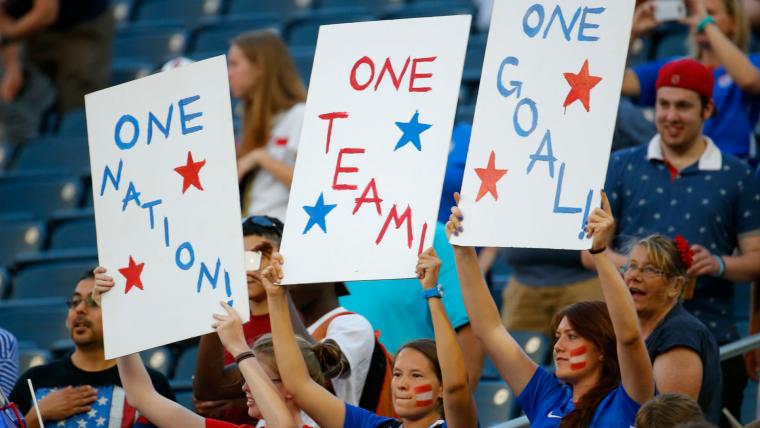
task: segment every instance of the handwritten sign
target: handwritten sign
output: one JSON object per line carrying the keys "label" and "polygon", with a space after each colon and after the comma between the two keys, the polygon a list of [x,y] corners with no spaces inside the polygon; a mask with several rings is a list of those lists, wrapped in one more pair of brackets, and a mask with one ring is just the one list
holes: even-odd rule
{"label": "handwritten sign", "polygon": [[390,279],[413,277],[418,253],[431,244],[451,134],[471,16],[443,17],[369,22],[322,26],[320,30],[282,244],[282,252],[286,259],[284,283],[292,284],[350,280]]}
{"label": "handwritten sign", "polygon": [[463,233],[451,242],[462,245],[578,249],[587,249],[591,244],[582,231],[590,210],[600,204],[600,191],[603,187],[622,82],[635,0],[561,1],[497,0],[494,6],[462,189],[461,207],[467,223]]}
{"label": "handwritten sign", "polygon": [[86,107],[91,163],[99,261],[115,279],[115,288],[102,299],[106,358],[111,358],[211,332],[212,314],[222,312],[219,301],[228,301],[245,321],[250,318],[243,258],[243,249],[230,100],[225,57],[214,58],[86,95]]}

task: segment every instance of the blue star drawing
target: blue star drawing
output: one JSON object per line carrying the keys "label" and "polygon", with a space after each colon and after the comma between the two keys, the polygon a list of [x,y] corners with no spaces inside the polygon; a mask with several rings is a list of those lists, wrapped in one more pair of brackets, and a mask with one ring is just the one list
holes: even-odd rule
{"label": "blue star drawing", "polygon": [[303,233],[305,234],[316,224],[327,234],[325,219],[328,213],[334,209],[337,205],[335,204],[325,204],[323,193],[320,193],[318,200],[314,206],[303,206],[303,208],[309,216],[309,219]]}
{"label": "blue star drawing", "polygon": [[418,119],[419,113],[420,112],[416,111],[409,122],[395,122],[396,126],[403,132],[403,134],[395,146],[394,151],[395,151],[411,142],[414,145],[418,151],[422,151],[420,139],[420,134],[433,126],[430,124],[420,123]]}

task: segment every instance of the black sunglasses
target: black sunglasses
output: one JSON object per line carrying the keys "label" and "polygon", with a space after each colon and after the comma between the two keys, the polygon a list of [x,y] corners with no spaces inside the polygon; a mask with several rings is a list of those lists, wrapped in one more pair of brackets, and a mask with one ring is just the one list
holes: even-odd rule
{"label": "black sunglasses", "polygon": [[246,225],[251,226],[257,227],[269,230],[275,233],[277,236],[282,237],[282,231],[284,226],[282,222],[275,218],[270,217],[266,216],[257,215],[253,215],[246,218],[242,221],[243,228],[246,229]]}

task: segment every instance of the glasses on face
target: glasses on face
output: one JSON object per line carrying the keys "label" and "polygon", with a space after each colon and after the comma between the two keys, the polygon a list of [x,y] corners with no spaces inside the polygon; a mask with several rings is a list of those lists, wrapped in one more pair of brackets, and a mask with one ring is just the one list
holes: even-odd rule
{"label": "glasses on face", "polygon": [[245,218],[242,222],[244,226],[248,223],[271,231],[281,238],[282,235],[282,229],[283,225],[279,220],[270,218],[266,216],[255,215]]}
{"label": "glasses on face", "polygon": [[90,296],[83,298],[78,296],[74,296],[67,300],[66,304],[69,309],[74,309],[78,307],[80,303],[84,302],[87,307],[92,308],[100,307],[99,303]]}
{"label": "glasses on face", "polygon": [[634,263],[630,263],[621,267],[621,271],[623,275],[631,274],[635,274],[637,272],[644,277],[651,278],[665,275],[663,271],[656,268],[650,265],[646,265],[641,267]]}

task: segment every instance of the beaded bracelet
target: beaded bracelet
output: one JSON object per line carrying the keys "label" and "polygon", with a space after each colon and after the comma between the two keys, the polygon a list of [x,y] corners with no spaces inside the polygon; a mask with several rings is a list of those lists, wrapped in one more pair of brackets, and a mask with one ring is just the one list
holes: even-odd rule
{"label": "beaded bracelet", "polygon": [[242,352],[236,356],[235,357],[236,364],[239,365],[243,360],[254,357],[254,355],[252,351],[249,350],[247,351]]}

